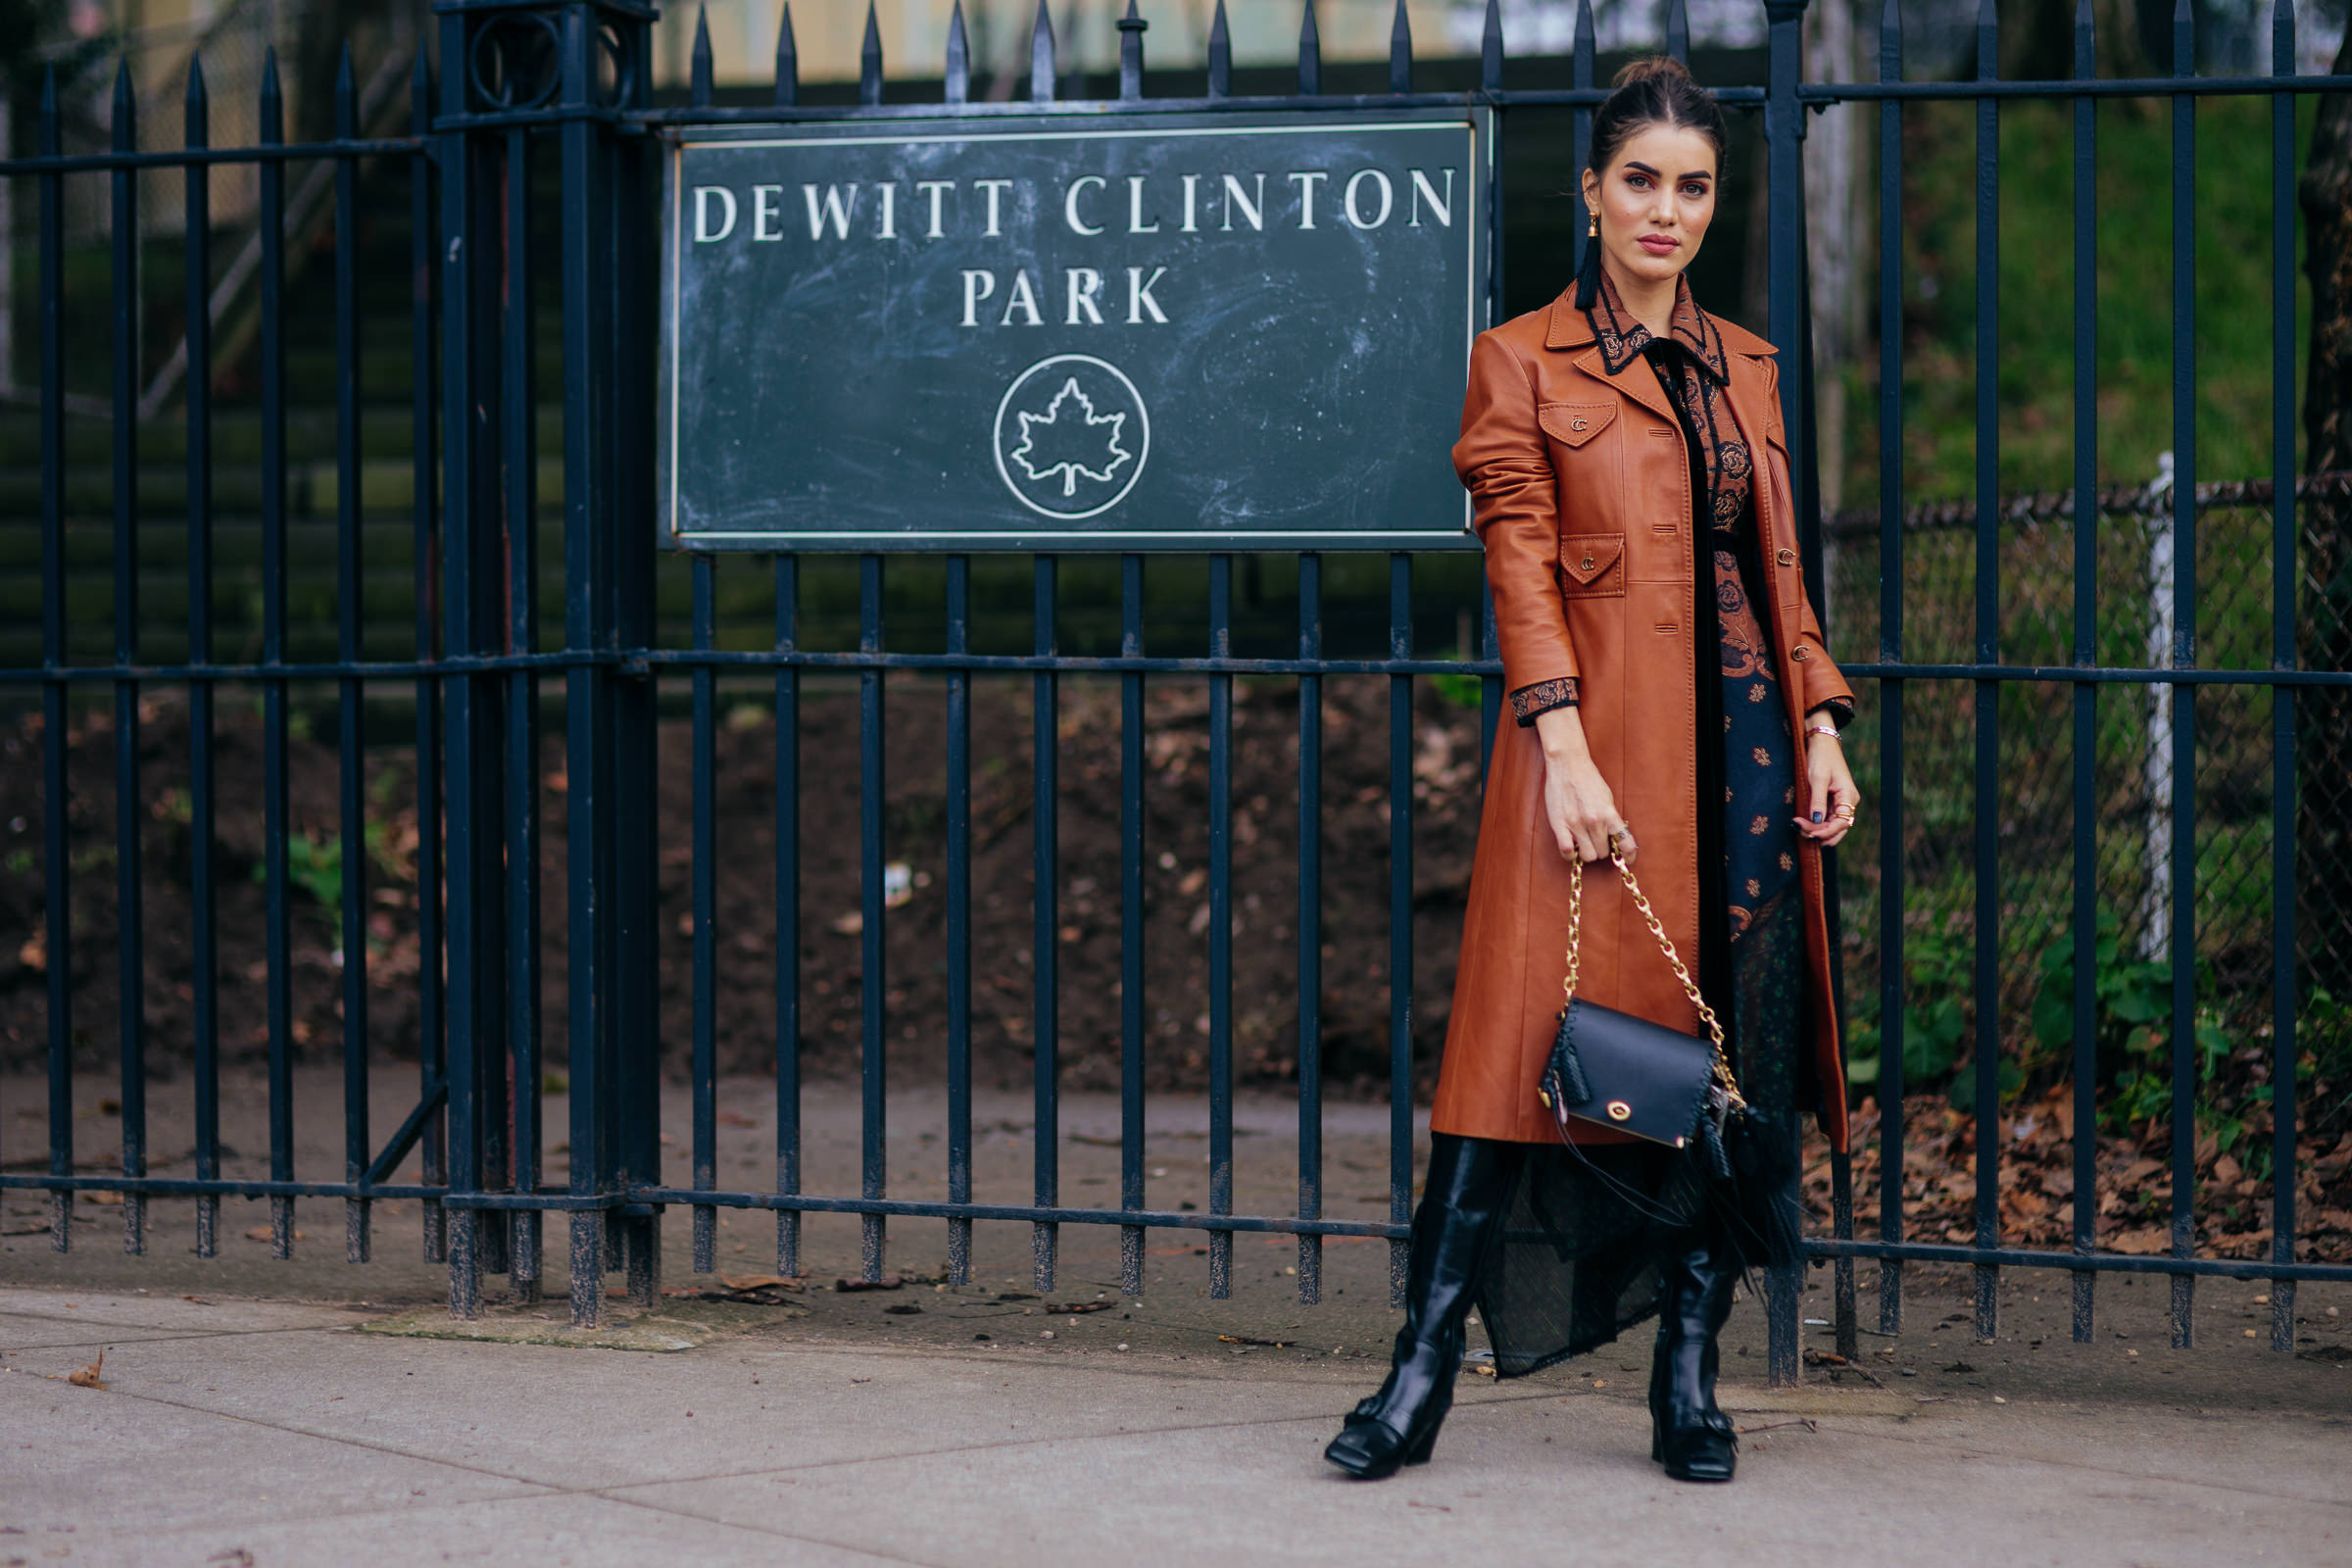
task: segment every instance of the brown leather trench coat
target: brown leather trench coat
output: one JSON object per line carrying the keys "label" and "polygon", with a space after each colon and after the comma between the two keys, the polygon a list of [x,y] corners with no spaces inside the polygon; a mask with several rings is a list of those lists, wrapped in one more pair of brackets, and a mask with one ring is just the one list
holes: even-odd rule
{"label": "brown leather trench coat", "polygon": [[[1697,779],[1691,467],[1681,428],[1655,376],[1642,365],[1611,377],[1572,294],[1478,336],[1453,463],[1470,493],[1493,592],[1506,690],[1573,678],[1591,753],[1639,847],[1637,874],[1670,937],[1695,975],[1698,950]],[[1544,760],[1536,729],[1505,722],[1498,731],[1486,790],[1450,1018],[1431,1127],[1449,1134],[1549,1144],[1558,1132],[1535,1095],[1561,1004],[1571,877],[1543,808]],[[1851,692],[1829,657],[1802,584],[1773,346],[1717,318],[1729,359],[1729,405],[1748,451],[1764,455],[1754,492],[1772,635],[1793,736],[1811,709]],[[1585,870],[1580,996],[1681,1031],[1700,1033],[1700,1021],[1615,872],[1605,861]],[[1847,1130],[1818,849],[1800,840],[1813,1049],[1825,1132],[1842,1150]],[[1580,1122],[1595,1143],[1622,1136]]]}

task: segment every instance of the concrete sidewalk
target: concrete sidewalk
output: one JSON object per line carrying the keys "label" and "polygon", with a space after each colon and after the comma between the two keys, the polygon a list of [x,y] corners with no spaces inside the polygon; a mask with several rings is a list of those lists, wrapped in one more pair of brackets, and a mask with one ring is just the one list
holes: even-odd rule
{"label": "concrete sidewalk", "polygon": [[[1629,1345],[1510,1385],[1471,1375],[1432,1464],[1376,1486],[1347,1482],[1318,1458],[1337,1417],[1381,1370],[1372,1347],[1233,1345],[1228,1317],[1314,1308],[1121,1302],[1071,1317],[1009,1288],[957,1290],[911,1282],[896,1293],[809,1293],[778,1308],[672,1298],[662,1314],[691,1348],[671,1354],[414,1337],[447,1319],[317,1304],[15,1288],[0,1295],[0,1563],[545,1563],[1026,1564],[1053,1556],[1139,1563],[1500,1561],[1804,1563],[1897,1558],[1909,1563],[2165,1564],[2352,1561],[2352,1375],[2337,1361],[2279,1357],[2227,1341],[2176,1353],[2158,1336],[2087,1346],[1963,1345],[1947,1326],[1874,1345],[1875,1381],[1726,1391],[1747,1438],[1733,1488],[1679,1487],[1646,1460],[1642,1348]],[[491,1332],[562,1331],[553,1307],[494,1312]],[[103,1389],[66,1381],[104,1352]],[[1760,1328],[1743,1303],[1727,1348]]]}
{"label": "concrete sidewalk", "polygon": [[[51,1250],[44,1196],[10,1191],[0,1208],[0,1568],[50,1564],[760,1563],[1031,1564],[1047,1553],[1137,1563],[1528,1561],[1597,1563],[2050,1562],[2067,1564],[2352,1563],[2352,1289],[2304,1288],[2295,1356],[2272,1352],[2263,1284],[2201,1281],[2194,1349],[2170,1348],[2161,1278],[2103,1277],[2093,1345],[2070,1343],[2064,1277],[2013,1269],[2000,1279],[1998,1340],[1975,1342],[1965,1270],[1910,1269],[1901,1337],[1865,1335],[1859,1372],[1813,1364],[1797,1391],[1763,1389],[1763,1323],[1742,1301],[1725,1334],[1726,1400],[1746,1432],[1740,1481],[1727,1490],[1668,1484],[1646,1457],[1647,1333],[1534,1378],[1501,1385],[1471,1372],[1433,1463],[1379,1485],[1349,1484],[1318,1456],[1344,1410],[1378,1383],[1394,1327],[1384,1243],[1337,1238],[1324,1248],[1322,1305],[1300,1305],[1292,1238],[1237,1236],[1230,1300],[1211,1299],[1203,1236],[1148,1232],[1144,1298],[1122,1298],[1115,1227],[1063,1225],[1054,1284],[1037,1295],[1026,1224],[976,1225],[968,1284],[946,1285],[944,1221],[892,1221],[893,1291],[834,1292],[860,1257],[856,1216],[808,1217],[806,1289],[729,1300],[726,1285],[775,1267],[773,1216],[721,1209],[714,1277],[692,1274],[686,1211],[663,1222],[663,1301],[645,1322],[608,1292],[613,1326],[585,1340],[565,1327],[563,1221],[550,1230],[544,1301],[512,1301],[494,1275],[482,1324],[459,1331],[445,1314],[447,1270],[422,1260],[416,1204],[378,1201],[372,1262],[345,1263],[343,1204],[305,1200],[292,1261],[270,1259],[264,1204],[224,1203],[220,1257],[195,1257],[192,1204],[157,1200],[143,1257],[123,1255],[121,1206],[78,1200],[72,1251]],[[1386,1107],[1339,1103],[1324,1118],[1329,1213],[1386,1215]],[[1296,1201],[1296,1107],[1250,1099],[1238,1105],[1237,1208],[1281,1213]],[[1155,1206],[1207,1203],[1204,1109],[1172,1095],[1152,1102],[1147,1171]],[[1026,1196],[1037,1150],[1025,1096],[975,1095],[974,1186],[988,1200]],[[1065,1198],[1115,1201],[1120,1109],[1114,1097],[1066,1095],[1059,1156]],[[812,1191],[858,1190],[857,1087],[808,1089],[805,1173]],[[773,1084],[722,1084],[718,1168],[730,1183],[773,1179]],[[892,1096],[892,1192],[942,1195],[944,1102],[935,1092]],[[340,1078],[307,1070],[295,1082],[298,1172],[339,1172]],[[246,1079],[222,1085],[231,1175],[267,1168],[266,1098]],[[190,1098],[186,1079],[158,1086],[149,1107],[158,1169],[184,1170]],[[44,1111],[36,1081],[0,1076],[0,1122],[24,1150]],[[85,1163],[107,1167],[106,1080],[80,1082]],[[1812,1273],[1802,1315],[1831,1318],[1830,1274]],[[414,1082],[387,1070],[376,1099],[388,1115]],[[66,1381],[104,1353],[102,1390]],[[1880,1321],[1865,1267],[1860,1322]],[[674,1088],[665,1124],[689,1125]]]}

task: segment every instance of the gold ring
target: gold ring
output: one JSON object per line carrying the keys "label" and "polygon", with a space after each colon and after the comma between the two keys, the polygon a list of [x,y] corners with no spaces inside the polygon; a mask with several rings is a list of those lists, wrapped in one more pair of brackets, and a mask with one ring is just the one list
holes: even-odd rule
{"label": "gold ring", "polygon": [[1842,817],[1850,819],[1857,815],[1857,808],[1850,803],[1839,806],[1837,809],[1837,814]]}

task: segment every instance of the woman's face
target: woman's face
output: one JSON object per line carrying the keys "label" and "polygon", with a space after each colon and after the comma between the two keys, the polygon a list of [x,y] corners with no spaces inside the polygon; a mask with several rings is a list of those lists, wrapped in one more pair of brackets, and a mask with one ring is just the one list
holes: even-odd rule
{"label": "woman's face", "polygon": [[1628,137],[1603,174],[1586,171],[1584,184],[1588,209],[1596,214],[1605,255],[1619,275],[1651,282],[1671,282],[1694,258],[1715,213],[1718,167],[1715,147],[1705,135],[1690,127],[1653,123]]}

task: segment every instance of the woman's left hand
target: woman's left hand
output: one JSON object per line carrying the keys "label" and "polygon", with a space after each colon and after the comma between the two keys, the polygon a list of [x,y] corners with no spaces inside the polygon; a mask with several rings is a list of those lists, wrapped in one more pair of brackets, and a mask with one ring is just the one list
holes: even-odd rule
{"label": "woman's left hand", "polygon": [[1807,735],[1807,789],[1805,809],[1794,819],[1799,833],[1825,849],[1834,847],[1843,840],[1853,825],[1859,807],[1859,795],[1838,738],[1813,732]]}

